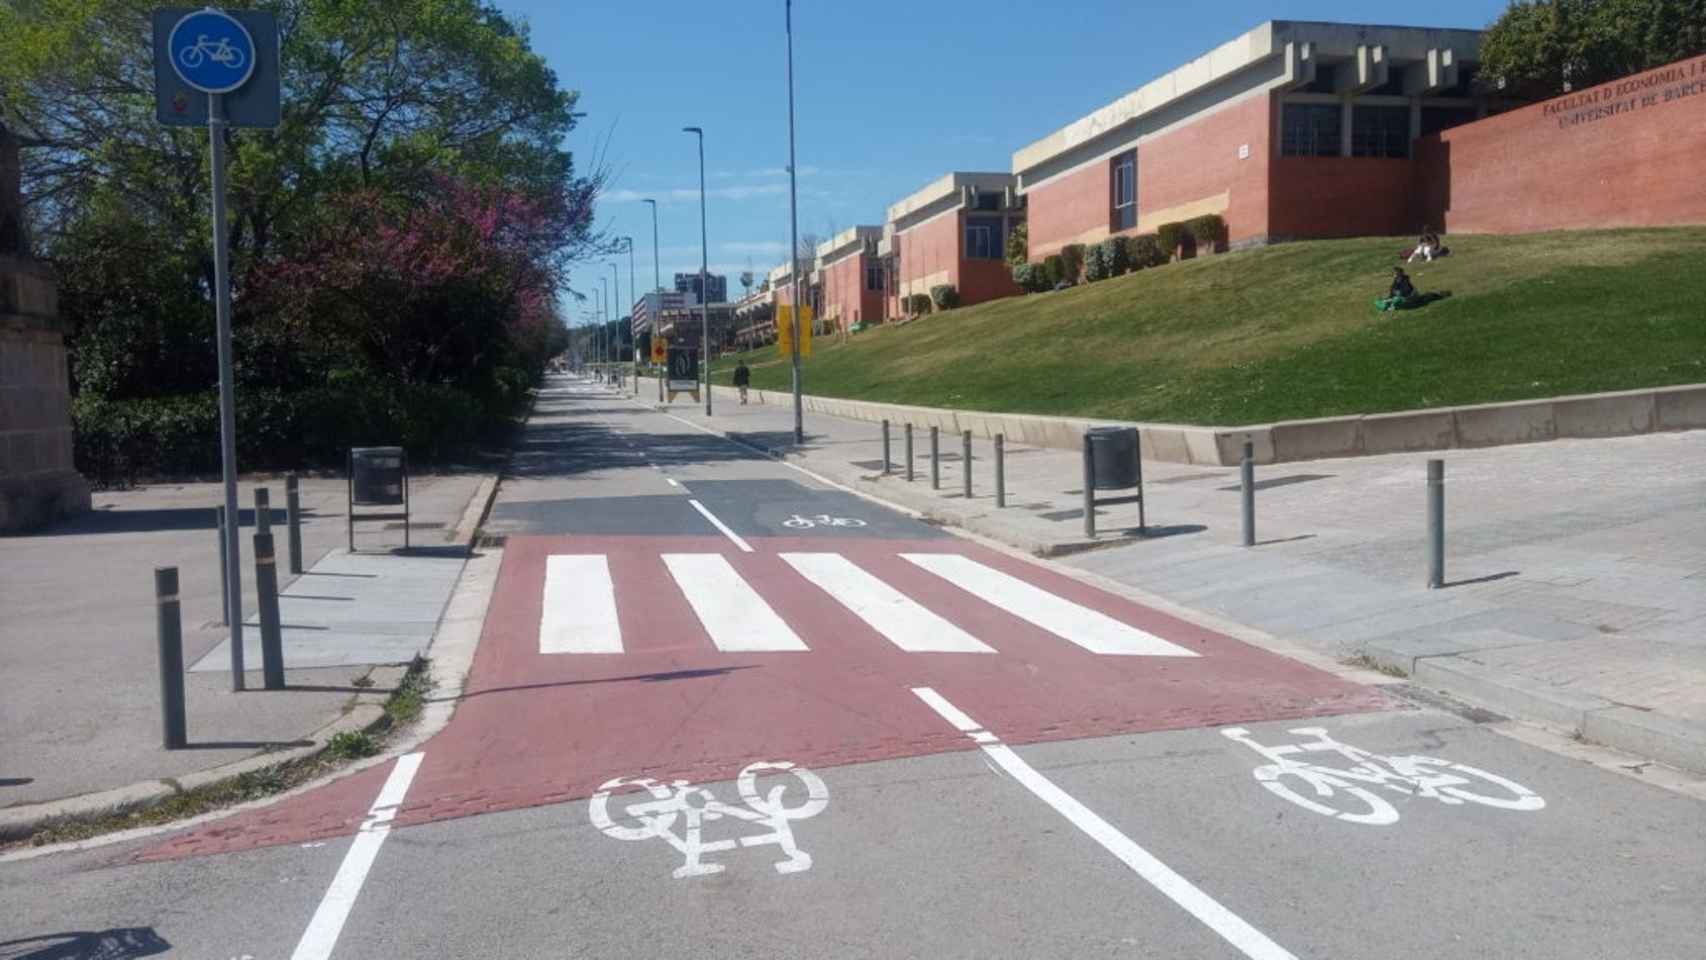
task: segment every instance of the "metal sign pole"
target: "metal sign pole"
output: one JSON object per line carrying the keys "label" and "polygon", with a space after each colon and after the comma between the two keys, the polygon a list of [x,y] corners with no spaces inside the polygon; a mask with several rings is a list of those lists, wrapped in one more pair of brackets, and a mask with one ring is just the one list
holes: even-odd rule
{"label": "metal sign pole", "polygon": [[232,681],[233,690],[241,691],[245,688],[242,628],[240,525],[236,465],[236,436],[225,195],[226,161],[223,135],[226,125],[223,94],[209,94],[208,126],[211,156],[212,206],[218,362],[219,366],[221,451],[225,506],[228,522],[225,527],[226,549],[225,555],[228,596]]}
{"label": "metal sign pole", "polygon": [[789,124],[789,161],[788,165],[790,206],[790,257],[793,311],[791,321],[791,360],[794,437],[795,444],[803,444],[803,430],[799,312],[801,304],[799,274],[800,270],[797,222],[797,208],[794,97],[791,15],[791,0],[786,0],[785,7],[787,47],[787,69]]}

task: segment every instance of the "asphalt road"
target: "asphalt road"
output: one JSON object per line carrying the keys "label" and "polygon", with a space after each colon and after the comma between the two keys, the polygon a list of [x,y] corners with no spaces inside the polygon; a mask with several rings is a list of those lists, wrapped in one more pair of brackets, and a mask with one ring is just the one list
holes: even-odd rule
{"label": "asphalt road", "polygon": [[261,810],[139,841],[0,864],[0,957],[194,957],[1159,957],[1698,958],[1706,941],[1706,811],[1700,801],[1505,735],[1501,728],[1317,670],[1091,586],[1065,572],[949,535],[588,384],[563,380],[543,397],[487,526],[504,553],[467,691],[448,727],[413,754]]}

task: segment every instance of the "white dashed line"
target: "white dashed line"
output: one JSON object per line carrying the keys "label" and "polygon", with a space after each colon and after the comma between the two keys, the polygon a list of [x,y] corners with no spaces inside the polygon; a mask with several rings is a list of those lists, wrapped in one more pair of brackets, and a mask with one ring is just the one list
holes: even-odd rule
{"label": "white dashed line", "polygon": [[750,545],[694,498],[688,502],[701,514],[736,545],[742,552],[754,552]]}

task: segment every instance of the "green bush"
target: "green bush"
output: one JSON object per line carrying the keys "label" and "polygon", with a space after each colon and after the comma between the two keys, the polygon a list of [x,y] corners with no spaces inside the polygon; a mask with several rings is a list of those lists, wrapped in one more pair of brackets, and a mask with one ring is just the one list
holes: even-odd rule
{"label": "green bush", "polygon": [[1015,284],[1025,291],[1031,293],[1047,291],[1050,287],[1046,270],[1043,264],[1022,263],[1012,266],[1012,276]]}
{"label": "green bush", "polygon": [[1183,258],[1185,252],[1181,249],[1185,244],[1189,234],[1184,224],[1177,222],[1170,222],[1159,225],[1155,234],[1159,247],[1169,260],[1177,253]]}
{"label": "green bush", "polygon": [[1113,277],[1121,276],[1130,271],[1129,237],[1117,236],[1111,237],[1099,244],[1103,257],[1106,261],[1108,276]]}
{"label": "green bush", "polygon": [[1129,253],[1130,269],[1137,270],[1162,265],[1168,262],[1168,255],[1163,251],[1156,234],[1142,234],[1124,239],[1129,240]]}
{"label": "green bush", "polygon": [[1086,282],[1098,282],[1111,276],[1109,269],[1109,262],[1106,249],[1102,243],[1090,245],[1085,251],[1084,272],[1084,278]]}
{"label": "green bush", "polygon": [[932,305],[930,295],[919,293],[910,295],[906,299],[908,313],[914,316],[922,316],[932,312]]}
{"label": "green bush", "polygon": [[1010,265],[1016,267],[1026,264],[1028,259],[1028,224],[1021,222],[1010,229],[1005,246],[1005,258]]}
{"label": "green bush", "polygon": [[1043,262],[1044,274],[1048,285],[1048,289],[1052,289],[1064,280],[1065,270],[1062,258],[1058,253],[1045,258]]}
{"label": "green bush", "polygon": [[1082,274],[1082,269],[1084,264],[1085,246],[1081,244],[1069,244],[1061,248],[1059,253],[1062,263],[1063,277],[1069,284],[1077,284]]}
{"label": "green bush", "polygon": [[1224,249],[1227,236],[1227,227],[1223,218],[1217,214],[1208,214],[1185,221],[1183,225],[1195,242],[1197,250],[1209,252]]}
{"label": "green bush", "polygon": [[948,284],[934,285],[930,291],[930,299],[938,310],[948,310],[960,305],[960,298],[955,286]]}
{"label": "green bush", "polygon": [[[245,470],[342,465],[351,446],[401,444],[417,457],[436,459],[457,455],[499,426],[524,401],[529,380],[525,370],[499,370],[499,387],[485,398],[446,384],[402,384],[391,380],[335,374],[326,383],[289,393],[273,388],[249,387],[237,391],[238,460]],[[78,469],[98,487],[126,486],[143,477],[212,477],[220,471],[218,394],[212,389],[201,393],[115,401],[80,393],[73,402],[74,454]]]}

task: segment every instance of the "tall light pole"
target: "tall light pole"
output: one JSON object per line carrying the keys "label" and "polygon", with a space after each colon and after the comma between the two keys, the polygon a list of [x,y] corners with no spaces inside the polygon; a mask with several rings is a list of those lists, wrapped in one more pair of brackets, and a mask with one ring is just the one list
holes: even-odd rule
{"label": "tall light pole", "polygon": [[608,363],[609,355],[609,340],[610,292],[604,278],[600,277],[602,290],[600,332],[601,336],[600,363],[604,364]]}
{"label": "tall light pole", "polygon": [[624,237],[630,259],[630,294],[629,329],[633,346],[632,355],[634,380],[633,385],[633,392],[637,397],[640,368],[640,360],[638,352],[638,339],[632,328],[632,301],[637,300],[638,296],[635,281],[634,250],[634,242],[632,237]]}
{"label": "tall light pole", "polygon": [[703,137],[703,130],[699,127],[684,127],[682,131],[696,134],[698,142],[701,207],[702,261],[699,296],[701,301],[703,377],[705,389],[705,410],[707,417],[712,414],[711,356],[709,338],[708,311],[708,248],[706,228],[706,206]]}
{"label": "tall light pole", "polygon": [[661,278],[659,262],[657,202],[655,199],[647,198],[642,201],[651,206],[653,226],[654,252],[654,291],[661,291]]}
{"label": "tall light pole", "polygon": [[803,444],[802,385],[800,354],[800,315],[801,305],[799,273],[795,141],[795,116],[792,53],[791,0],[785,0],[789,134],[790,228],[791,233],[790,256],[792,293],[791,330],[792,387],[794,406],[794,436],[796,444]]}
{"label": "tall light pole", "polygon": [[621,300],[618,267],[614,261],[608,264],[612,271],[612,288],[614,292],[612,306],[612,320],[618,322],[613,334],[616,344],[615,355],[613,362],[620,363],[620,345],[622,341],[620,320],[621,316],[620,306]]}

